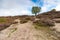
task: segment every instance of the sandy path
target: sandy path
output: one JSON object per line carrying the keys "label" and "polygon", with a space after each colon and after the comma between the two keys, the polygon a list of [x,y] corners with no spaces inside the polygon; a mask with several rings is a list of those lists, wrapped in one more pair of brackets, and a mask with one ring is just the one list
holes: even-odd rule
{"label": "sandy path", "polygon": [[[35,37],[37,33],[32,27],[32,23],[28,22],[29,23],[21,24],[14,24],[12,25],[8,28],[4,30],[0,33],[0,40],[37,40],[37,38]],[[11,37],[8,37],[8,36],[11,31],[9,30],[12,28],[16,28],[18,29],[9,36]],[[41,38],[39,39],[43,40],[45,39]]]}
{"label": "sandy path", "polygon": [[[33,27],[32,22],[29,21],[29,22],[23,24],[17,23],[18,24],[13,24],[8,28],[0,32],[0,40],[54,40],[50,37],[52,37],[52,35],[50,36],[46,36],[49,34],[47,33],[46,33],[43,31],[38,30],[38,31],[34,29],[34,25]],[[18,29],[16,30],[12,33],[11,32],[11,28],[12,29],[13,29],[16,28]],[[11,33],[10,36],[9,37],[9,32],[10,34]],[[18,20],[18,22],[19,22],[19,21]],[[47,29],[47,31],[48,31],[48,30]]]}
{"label": "sandy path", "polygon": [[56,31],[60,32],[60,23],[56,23],[54,27],[56,30]]}

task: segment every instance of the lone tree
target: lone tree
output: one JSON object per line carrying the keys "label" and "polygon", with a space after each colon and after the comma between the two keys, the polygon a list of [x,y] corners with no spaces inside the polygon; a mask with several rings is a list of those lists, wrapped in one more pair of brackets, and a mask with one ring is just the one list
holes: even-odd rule
{"label": "lone tree", "polygon": [[32,14],[35,14],[36,17],[37,13],[39,13],[41,9],[41,7],[35,6],[33,6],[32,9]]}

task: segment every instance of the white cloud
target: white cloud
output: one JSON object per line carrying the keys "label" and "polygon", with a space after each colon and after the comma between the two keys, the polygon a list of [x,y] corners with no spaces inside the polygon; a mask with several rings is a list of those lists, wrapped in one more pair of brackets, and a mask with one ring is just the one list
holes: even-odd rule
{"label": "white cloud", "polygon": [[60,0],[44,0],[44,2],[42,8],[42,12],[50,11],[50,10],[55,8],[56,10],[60,10],[60,5],[59,7],[60,3]]}
{"label": "white cloud", "polygon": [[[28,9],[31,9],[32,6],[36,6],[39,5],[37,6],[41,5],[38,3],[41,3],[37,0],[37,3],[35,3],[30,0],[0,0],[0,16],[4,16],[13,15],[11,16],[16,15],[27,15],[25,14],[31,15],[31,10]],[[60,10],[60,0],[43,0],[43,4],[41,12],[44,12],[49,11],[54,8],[58,11]]]}
{"label": "white cloud", "polygon": [[46,5],[42,6],[42,7],[41,11],[44,12],[48,11],[48,8],[51,6],[49,5]]}
{"label": "white cloud", "polygon": [[55,11],[60,11],[60,5],[57,5],[55,9],[57,10]]}
{"label": "white cloud", "polygon": [[30,13],[29,8],[32,9],[30,8],[36,4],[34,3],[30,0],[2,0],[1,4],[0,5],[1,6],[0,11],[0,16],[4,16],[13,15],[11,16],[16,15],[25,15],[23,14],[27,15],[25,14],[31,14],[31,11]]}

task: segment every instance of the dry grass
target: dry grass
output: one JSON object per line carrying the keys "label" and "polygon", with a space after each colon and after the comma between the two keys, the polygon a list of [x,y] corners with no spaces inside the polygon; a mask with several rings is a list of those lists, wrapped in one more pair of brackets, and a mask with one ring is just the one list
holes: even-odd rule
{"label": "dry grass", "polygon": [[13,28],[15,29],[11,29],[11,31],[8,36],[9,38],[11,34],[17,30],[17,28]]}
{"label": "dry grass", "polygon": [[13,19],[9,18],[7,18],[3,17],[5,18],[1,17],[0,20],[0,31],[5,29],[10,26],[13,22]]}
{"label": "dry grass", "polygon": [[0,23],[4,23],[8,20],[4,18],[0,18]]}

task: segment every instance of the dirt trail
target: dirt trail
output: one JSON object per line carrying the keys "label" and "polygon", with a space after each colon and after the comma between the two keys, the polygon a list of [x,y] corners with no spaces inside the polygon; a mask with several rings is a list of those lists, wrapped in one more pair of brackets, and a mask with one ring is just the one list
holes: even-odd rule
{"label": "dirt trail", "polygon": [[[55,23],[55,25],[56,26],[52,27],[56,29],[56,31],[60,32],[60,23]],[[59,21],[60,21],[60,18],[57,18],[55,19],[52,20]]]}
{"label": "dirt trail", "polygon": [[[45,31],[37,30],[36,30],[32,24],[33,23],[29,21],[29,22],[22,24],[20,24],[20,23],[19,20],[17,20],[19,23],[15,24],[13,24],[8,28],[6,29],[1,31],[0,34],[0,40],[54,40],[52,35],[49,34],[44,32]],[[11,32],[11,30],[15,29],[13,28],[18,28],[13,32]],[[55,36],[54,38],[56,38]],[[48,31],[48,30],[47,29],[47,31]],[[48,35],[48,36],[47,37],[47,35]]]}
{"label": "dirt trail", "polygon": [[55,23],[54,29],[55,27],[56,31],[60,32],[60,23]]}

